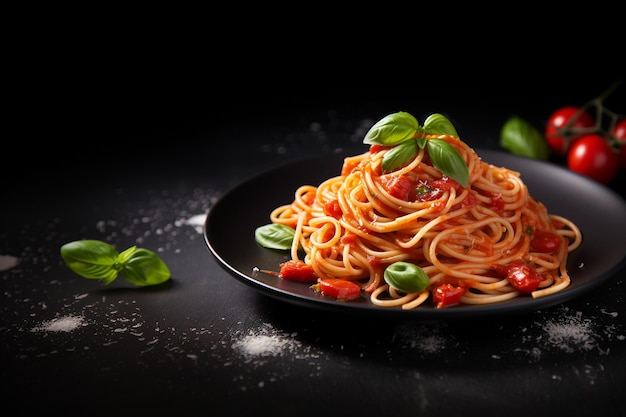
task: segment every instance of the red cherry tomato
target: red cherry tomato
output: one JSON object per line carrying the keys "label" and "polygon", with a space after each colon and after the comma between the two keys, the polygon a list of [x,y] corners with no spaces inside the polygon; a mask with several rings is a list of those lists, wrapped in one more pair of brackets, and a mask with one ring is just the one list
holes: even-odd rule
{"label": "red cherry tomato", "polygon": [[618,153],[613,150],[609,145],[606,139],[596,134],[586,134],[577,139],[568,152],[567,163],[569,169],[573,171],[593,179],[601,183],[606,184],[615,176],[619,168],[619,160]]}
{"label": "red cherry tomato", "polygon": [[436,308],[444,308],[453,305],[459,304],[463,295],[464,295],[467,290],[462,287],[448,283],[437,286],[432,293],[433,302],[436,304]]}
{"label": "red cherry tomato", "polygon": [[415,198],[416,189],[415,184],[407,177],[403,175],[393,175],[384,178],[382,185],[392,196],[402,200],[409,201],[413,201]]}
{"label": "red cherry tomato", "polygon": [[314,272],[313,267],[299,260],[290,260],[280,264],[280,270],[279,277],[288,280],[292,281],[305,282],[315,282],[317,278]]}
{"label": "red cherry tomato", "polygon": [[535,268],[530,265],[523,263],[514,263],[508,268],[507,275],[507,279],[512,286],[517,290],[523,293],[530,293],[536,290],[539,286],[542,280]]}
{"label": "red cherry tomato", "polygon": [[361,288],[359,285],[352,281],[334,278],[318,279],[319,289],[322,294],[336,298],[340,300],[352,300],[358,298],[360,295]]}
{"label": "red cherry tomato", "polygon": [[325,214],[333,217],[336,219],[340,219],[342,215],[342,213],[338,200],[331,200],[325,204],[323,209]]}
{"label": "red cherry tomato", "polygon": [[614,137],[618,140],[618,144],[620,144],[619,161],[620,166],[622,169],[626,169],[626,119],[623,119],[617,123],[614,127],[612,132]]}
{"label": "red cherry tomato", "polygon": [[[595,125],[594,119],[588,112],[584,111],[577,116],[576,115],[581,109],[575,106],[567,106],[556,110],[549,118],[545,130],[545,135],[547,143],[550,149],[558,155],[565,156],[572,145],[580,135],[570,134],[572,129],[589,128]],[[565,133],[563,129],[566,129]]]}
{"label": "red cherry tomato", "polygon": [[530,247],[531,251],[545,253],[552,253],[558,250],[562,242],[562,238],[557,234],[547,231],[542,230],[538,230],[533,233]]}

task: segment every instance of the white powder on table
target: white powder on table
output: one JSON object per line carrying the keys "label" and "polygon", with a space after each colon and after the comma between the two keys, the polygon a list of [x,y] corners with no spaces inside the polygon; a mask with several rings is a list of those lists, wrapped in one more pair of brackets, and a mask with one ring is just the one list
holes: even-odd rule
{"label": "white powder on table", "polygon": [[593,329],[591,319],[583,319],[580,313],[574,316],[565,316],[559,320],[551,320],[542,324],[542,328],[547,338],[547,344],[560,350],[571,353],[577,350],[590,351],[598,347],[597,336]]}
{"label": "white powder on table", "polygon": [[43,323],[39,326],[33,328],[31,331],[66,332],[70,332],[84,325],[84,317],[80,316],[69,315],[67,316],[59,317]]}
{"label": "white powder on table", "polygon": [[182,224],[183,224],[194,227],[198,233],[203,233],[203,227],[206,221],[207,215],[208,214],[198,214],[190,217],[182,222]]}
{"label": "white powder on table", "polygon": [[276,356],[282,354],[284,349],[289,343],[289,341],[283,337],[278,335],[254,335],[250,334],[234,343],[233,346],[238,349],[247,356]]}
{"label": "white powder on table", "polygon": [[261,328],[251,329],[245,335],[235,338],[231,346],[235,351],[243,357],[246,363],[253,362],[256,364],[262,364],[266,358],[291,354],[296,358],[308,355],[308,348],[303,349],[301,343],[296,339],[297,333],[287,334],[276,330],[271,325],[266,323]]}
{"label": "white powder on table", "polygon": [[[311,367],[310,377],[319,376],[322,371],[322,365],[317,361],[322,358],[326,360],[327,356],[324,356],[313,347],[301,343],[297,338],[297,332],[286,332],[276,329],[269,322],[250,328],[247,332],[237,331],[230,338],[230,347],[236,356],[223,362],[223,366],[232,367],[241,371],[233,380],[242,384],[240,390],[245,391],[251,388],[263,388],[268,383],[276,382],[292,374],[291,366],[297,362],[302,361]],[[262,379],[258,380],[258,374],[257,369],[265,367],[274,358],[280,358],[268,372],[262,374]]]}

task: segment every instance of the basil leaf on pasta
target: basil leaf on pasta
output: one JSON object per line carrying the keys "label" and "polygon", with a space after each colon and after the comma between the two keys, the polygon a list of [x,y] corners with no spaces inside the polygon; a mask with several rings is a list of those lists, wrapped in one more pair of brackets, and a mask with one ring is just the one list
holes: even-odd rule
{"label": "basil leaf on pasta", "polygon": [[409,262],[399,261],[388,266],[384,272],[384,278],[385,282],[398,291],[409,293],[421,292],[426,289],[426,288],[429,283],[428,275],[418,266]]}
{"label": "basil leaf on pasta", "polygon": [[392,171],[411,161],[416,155],[418,151],[418,146],[416,140],[409,140],[398,145],[386,152],[383,158],[382,165],[383,172],[387,173]]}
{"label": "basil leaf on pasta", "polygon": [[425,134],[433,134],[451,136],[459,138],[458,134],[452,123],[444,116],[440,114],[436,113],[431,115],[425,120],[423,128]]}
{"label": "basil leaf on pasta", "polygon": [[410,139],[415,135],[419,128],[419,124],[414,116],[406,112],[398,112],[386,116],[371,127],[365,136],[363,143],[372,145],[377,144],[387,146],[395,145]]}
{"label": "basil leaf on pasta", "polygon": [[449,143],[441,139],[431,139],[427,141],[427,148],[429,155],[434,167],[440,171],[445,175],[455,180],[464,187],[467,187],[469,179],[469,170],[465,161],[458,151]]}

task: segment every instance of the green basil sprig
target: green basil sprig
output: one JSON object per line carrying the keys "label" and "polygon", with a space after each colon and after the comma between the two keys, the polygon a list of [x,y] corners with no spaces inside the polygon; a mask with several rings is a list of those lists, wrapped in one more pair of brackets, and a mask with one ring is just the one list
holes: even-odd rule
{"label": "green basil sprig", "polygon": [[160,257],[150,250],[133,246],[120,253],[110,244],[96,240],[81,240],[64,244],[61,248],[60,252],[65,263],[73,272],[87,279],[100,279],[106,286],[114,281],[120,272],[126,280],[138,286],[147,286],[160,284],[168,280],[171,274],[167,266]]}
{"label": "green basil sprig", "polygon": [[395,146],[383,156],[382,167],[384,172],[391,172],[408,162],[416,156],[419,149],[426,148],[434,167],[447,176],[459,182],[463,187],[467,187],[469,179],[469,170],[467,164],[457,150],[447,142],[441,139],[426,139],[424,135],[445,135],[459,138],[458,134],[450,121],[443,115],[436,113],[429,116],[422,127],[415,117],[406,112],[397,112],[386,116],[372,126],[365,136],[363,143],[371,145],[376,144],[384,146]]}
{"label": "green basil sprig", "polygon": [[549,149],[543,135],[532,125],[527,121],[514,114],[506,120],[502,127],[500,135],[500,145],[513,154],[530,158],[547,161],[549,157]]}
{"label": "green basil sprig", "polygon": [[290,250],[295,234],[295,230],[288,226],[281,224],[271,224],[267,224],[259,227],[255,230],[255,240],[262,246],[268,248],[280,250]]}
{"label": "green basil sprig", "polygon": [[383,276],[386,283],[391,287],[399,291],[408,293],[421,292],[425,290],[429,283],[429,277],[420,267],[412,263],[402,261],[398,261],[388,266],[385,270]]}

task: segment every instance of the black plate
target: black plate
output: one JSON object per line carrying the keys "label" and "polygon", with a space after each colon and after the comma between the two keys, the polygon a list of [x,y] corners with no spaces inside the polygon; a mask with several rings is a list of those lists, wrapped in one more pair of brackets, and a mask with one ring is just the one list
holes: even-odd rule
{"label": "black plate", "polygon": [[489,305],[461,305],[444,309],[435,309],[428,303],[415,309],[406,311],[396,308],[386,308],[373,305],[366,296],[350,302],[341,302],[315,292],[306,284],[288,281],[265,273],[255,272],[255,268],[277,271],[279,263],[289,259],[289,254],[263,248],[254,240],[254,231],[258,226],[269,223],[269,213],[278,206],[292,202],[296,188],[303,184],[318,185],[324,180],[339,174],[346,154],[334,154],[323,157],[305,160],[276,168],[256,176],[231,189],[209,211],[204,227],[204,239],[210,251],[225,270],[242,282],[263,293],[284,301],[310,307],[348,313],[371,314],[433,319],[463,318],[535,310],[558,304],[583,294],[610,278],[626,260],[626,202],[610,189],[584,177],[552,164],[493,150],[477,150],[483,161],[519,171],[532,196],[545,204],[550,212],[572,219],[580,228],[583,235],[583,245],[569,255],[568,268],[572,283],[564,291],[538,299],[524,297]]}

